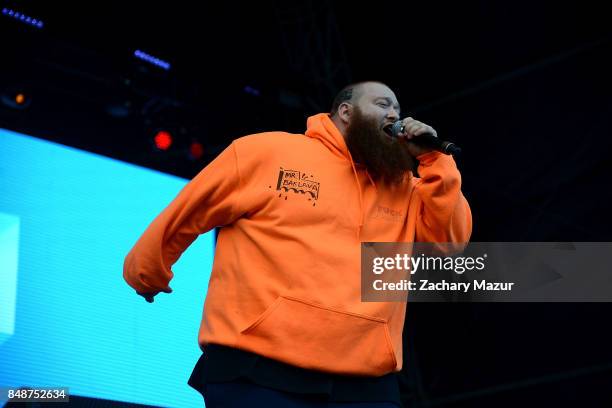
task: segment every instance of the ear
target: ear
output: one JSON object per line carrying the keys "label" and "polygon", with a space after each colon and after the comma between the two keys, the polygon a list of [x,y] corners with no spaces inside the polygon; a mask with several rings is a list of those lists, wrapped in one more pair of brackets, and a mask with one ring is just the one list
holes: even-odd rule
{"label": "ear", "polygon": [[344,102],[339,105],[338,110],[338,116],[342,122],[347,126],[349,122],[353,112],[353,105],[347,102]]}

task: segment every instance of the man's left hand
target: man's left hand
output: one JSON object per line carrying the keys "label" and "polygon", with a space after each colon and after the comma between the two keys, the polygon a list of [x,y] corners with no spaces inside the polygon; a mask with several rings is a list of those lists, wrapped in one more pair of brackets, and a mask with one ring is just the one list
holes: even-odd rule
{"label": "man's left hand", "polygon": [[137,291],[136,293],[141,296],[149,303],[153,303],[154,301],[154,297],[161,292],[166,293],[172,293],[172,289],[168,286],[167,287],[159,291],[153,292],[139,292]]}
{"label": "man's left hand", "polygon": [[403,128],[403,132],[398,133],[398,138],[404,142],[405,147],[412,156],[416,157],[434,150],[430,148],[418,145],[410,140],[418,138],[421,135],[427,133],[437,137],[437,133],[434,128],[422,122],[416,120],[410,117],[408,117],[402,120]]}

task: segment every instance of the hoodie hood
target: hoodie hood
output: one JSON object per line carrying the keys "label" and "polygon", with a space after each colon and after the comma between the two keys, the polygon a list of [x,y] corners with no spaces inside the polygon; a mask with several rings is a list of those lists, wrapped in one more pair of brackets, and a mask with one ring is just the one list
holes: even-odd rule
{"label": "hoodie hood", "polygon": [[343,136],[331,119],[327,113],[321,113],[316,115],[309,117],[307,121],[307,125],[306,136],[319,140],[333,153],[338,156],[343,157],[352,162],[352,158],[349,151]]}

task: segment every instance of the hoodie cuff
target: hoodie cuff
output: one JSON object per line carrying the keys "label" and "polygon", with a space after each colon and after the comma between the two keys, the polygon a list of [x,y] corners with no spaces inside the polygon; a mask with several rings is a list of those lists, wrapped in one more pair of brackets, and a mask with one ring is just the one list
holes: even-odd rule
{"label": "hoodie cuff", "polygon": [[436,151],[431,151],[417,156],[417,160],[419,161],[421,165],[427,165],[431,164],[441,156],[443,156],[443,153]]}

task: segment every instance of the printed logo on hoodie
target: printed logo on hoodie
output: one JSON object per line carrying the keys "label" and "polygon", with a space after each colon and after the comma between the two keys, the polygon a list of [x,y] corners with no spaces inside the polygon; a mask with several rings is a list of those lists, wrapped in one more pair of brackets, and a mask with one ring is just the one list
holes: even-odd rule
{"label": "printed logo on hoodie", "polygon": [[[276,190],[280,192],[278,196],[279,198],[283,196],[283,192],[287,193],[291,192],[305,196],[308,201],[312,201],[314,206],[316,205],[316,201],[319,197],[320,183],[315,180],[312,174],[308,175],[307,173],[296,170],[286,170],[281,167],[279,171],[276,188]],[[285,194],[284,197],[286,201],[289,194]]]}
{"label": "printed logo on hoodie", "polygon": [[396,210],[385,206],[377,205],[376,209],[376,213],[371,218],[380,218],[388,221],[399,222],[404,222],[404,215],[402,211]]}

